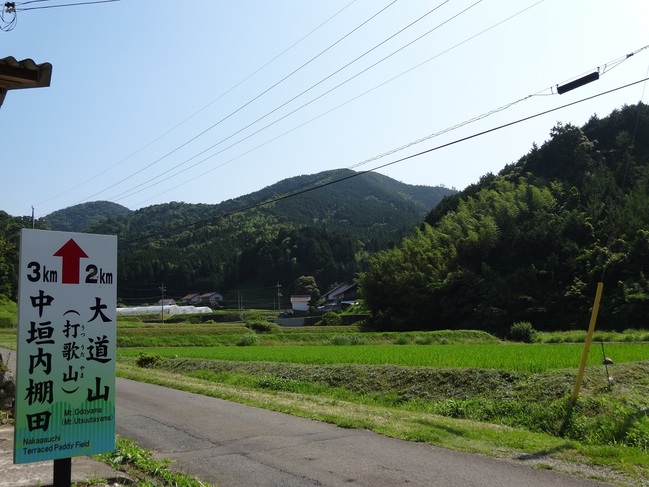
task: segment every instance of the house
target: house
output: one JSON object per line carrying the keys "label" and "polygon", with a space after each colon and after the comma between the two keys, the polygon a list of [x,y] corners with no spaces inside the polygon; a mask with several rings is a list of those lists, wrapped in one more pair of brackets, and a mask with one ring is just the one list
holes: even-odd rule
{"label": "house", "polygon": [[309,303],[312,298],[308,295],[291,295],[290,300],[294,314],[300,314],[309,312]]}
{"label": "house", "polygon": [[321,301],[324,303],[340,304],[344,302],[352,302],[358,300],[358,285],[355,283],[351,284],[343,283],[328,292],[321,297]]}
{"label": "house", "polygon": [[174,306],[176,305],[176,301],[174,299],[168,298],[170,299],[158,300],[157,305],[160,306],[166,306],[164,307],[170,306]]}
{"label": "house", "polygon": [[200,296],[202,296],[198,293],[191,293],[181,298],[181,304],[186,306],[198,304],[200,301]]}
{"label": "house", "polygon": [[323,295],[320,299],[318,307],[319,311],[336,311],[355,303],[358,298],[358,285],[355,283],[352,284],[344,283],[337,286]]}
{"label": "house", "polygon": [[219,293],[215,292],[209,292],[200,295],[198,301],[201,305],[214,306],[219,306],[223,300],[223,296]]}

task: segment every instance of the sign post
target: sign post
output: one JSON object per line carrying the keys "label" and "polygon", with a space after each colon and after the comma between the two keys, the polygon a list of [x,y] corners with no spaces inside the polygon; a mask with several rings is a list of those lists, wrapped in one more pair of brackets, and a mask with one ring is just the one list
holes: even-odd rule
{"label": "sign post", "polygon": [[55,486],[70,485],[70,457],[114,451],[115,443],[116,280],[117,262],[117,237],[113,236],[23,229],[21,233],[20,254],[19,309],[14,447],[14,464],[48,460],[55,460]]}

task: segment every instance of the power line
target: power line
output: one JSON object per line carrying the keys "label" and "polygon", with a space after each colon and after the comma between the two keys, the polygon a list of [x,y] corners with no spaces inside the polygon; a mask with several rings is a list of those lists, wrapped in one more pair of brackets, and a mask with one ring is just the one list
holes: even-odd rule
{"label": "power line", "polygon": [[[148,201],[201,177],[282,137],[328,114],[408,73],[421,66],[460,46],[469,40],[473,39],[514,18],[544,1],[540,0],[534,4],[501,21],[442,52],[372,88],[286,132],[201,174],[182,183],[178,184],[172,189],[159,193],[144,201]],[[194,164],[148,186],[127,190],[115,196],[112,200],[117,201],[134,195],[170,179],[220,154],[268,128],[321,98],[396,53],[395,51],[378,62],[301,106],[223,149],[199,161]],[[393,153],[447,132],[481,119],[510,107],[532,96],[531,95],[485,114],[475,118],[409,144],[405,147],[392,151],[357,164],[350,168],[356,167]],[[140,184],[146,184],[155,180],[201,155],[220,144],[221,141],[178,165]],[[456,17],[467,10],[466,9],[455,16]],[[403,50],[407,45],[399,49]]]}
{"label": "power line", "polygon": [[[37,205],[43,204],[73,191],[96,179],[145,150],[202,112],[260,72],[271,64],[317,31],[358,0],[353,0],[336,12],[309,32],[247,76],[238,82],[204,106],[183,120],[142,147],[96,175],[89,178],[75,186],[65,191],[38,203]],[[49,0],[32,0],[35,1],[51,1]]]}
{"label": "power line", "polygon": [[[431,10],[353,60],[292,98],[278,106],[269,112],[195,155],[179,164],[139,184],[140,188],[135,187],[124,191],[114,196],[111,200],[117,201],[141,192],[193,168],[211,158],[222,153],[299,111],[327,95],[403,50],[469,10],[479,4],[482,0],[476,2],[408,43],[342,82],[279,118],[216,153],[188,167],[178,171],[165,179],[159,180],[163,176],[177,169],[181,166],[202,155],[274,113],[321,84],[398,35],[441,7],[450,0],[446,0]],[[140,186],[157,180],[158,182],[143,188]],[[85,199],[87,200],[109,189],[108,188]]]}
{"label": "power line", "polygon": [[235,214],[241,213],[294,197],[341,182],[390,166],[446,148],[523,122],[597,98],[648,81],[649,77],[593,95],[572,102],[503,124],[470,135],[405,157],[400,158],[373,168],[314,186],[275,197],[264,201],[226,212],[216,216],[177,226],[167,231],[154,232],[125,242],[130,243],[136,242],[159,236],[172,236],[187,228],[220,220]]}
{"label": "power line", "polygon": [[[435,59],[441,55],[465,43],[465,40],[411,68],[313,118],[215,167],[197,176],[185,181],[166,191],[157,194],[137,204],[144,203],[181,186],[202,177],[206,174],[220,168],[233,161],[251,153],[316,120],[387,84],[421,66]],[[548,96],[556,94],[553,85],[489,111],[406,144],[352,165],[347,169],[353,169],[395,153],[454,130],[483,119],[500,112],[536,96]],[[247,139],[272,125],[282,119],[278,119],[226,148],[199,161],[191,166],[172,175],[158,182],[136,191],[132,189],[130,194],[116,200],[117,201],[145,190],[170,179],[185,171],[202,163]],[[615,67],[625,60],[644,50],[649,49],[649,44],[628,54],[620,57],[603,65],[604,67],[613,65]],[[472,39],[521,14],[542,2],[542,0],[528,7],[469,38]],[[155,177],[146,182],[155,181]],[[603,68],[602,74],[608,71]],[[283,118],[295,112],[288,113]]]}
{"label": "power line", "polygon": [[66,7],[81,6],[98,4],[105,3],[111,3],[120,1],[122,0],[98,0],[83,2],[65,4],[49,5],[37,7],[32,7],[22,8],[17,5],[23,5],[40,2],[41,1],[50,1],[48,0],[31,0],[33,1],[21,2],[6,2],[9,3],[15,3],[16,6],[15,11],[25,11],[46,9]]}
{"label": "power line", "polygon": [[187,145],[205,134],[248,106],[304,68],[318,58],[375,18],[397,2],[394,0],[389,4],[383,8],[339,39],[303,64],[239,107],[209,127],[169,152],[132,174],[110,186],[85,198],[82,202],[94,197],[108,190],[140,173],[168,157]]}

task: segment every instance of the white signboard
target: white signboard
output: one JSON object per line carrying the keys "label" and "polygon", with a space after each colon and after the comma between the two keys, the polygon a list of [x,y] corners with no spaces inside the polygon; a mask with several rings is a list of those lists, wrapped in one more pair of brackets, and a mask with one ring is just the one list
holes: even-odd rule
{"label": "white signboard", "polygon": [[115,451],[116,281],[117,259],[117,237],[111,236],[23,229],[21,233],[20,259],[19,310],[14,450],[14,463],[23,463]]}

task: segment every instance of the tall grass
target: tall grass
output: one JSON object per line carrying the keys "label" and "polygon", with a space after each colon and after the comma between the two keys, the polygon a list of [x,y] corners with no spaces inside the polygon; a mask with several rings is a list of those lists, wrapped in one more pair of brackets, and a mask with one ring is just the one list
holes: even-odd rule
{"label": "tall grass", "polygon": [[[649,330],[630,329],[622,332],[604,331],[596,331],[593,336],[593,341],[598,342],[649,342]],[[573,331],[551,332],[543,332],[535,334],[535,342],[540,343],[584,343],[588,332],[579,330],[571,330]]]}

